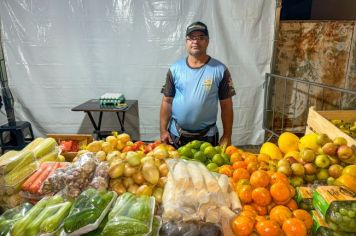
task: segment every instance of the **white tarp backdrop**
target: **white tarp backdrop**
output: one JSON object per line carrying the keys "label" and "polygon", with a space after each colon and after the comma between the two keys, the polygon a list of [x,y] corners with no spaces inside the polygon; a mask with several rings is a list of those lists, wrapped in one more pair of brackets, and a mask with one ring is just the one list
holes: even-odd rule
{"label": "white tarp backdrop", "polygon": [[[207,24],[210,34],[209,55],[225,63],[231,72],[237,94],[233,97],[234,109],[233,144],[260,144],[263,140],[262,118],[263,112],[263,91],[264,73],[269,72],[272,53],[276,5],[274,0],[135,0],[0,0],[1,31],[9,84],[15,99],[15,113],[18,120],[30,121],[37,136],[49,133],[76,133],[86,131],[91,132],[90,124],[82,126],[87,117],[84,112],[72,112],[72,108],[89,99],[96,98],[107,92],[123,92],[127,99],[137,99],[139,103],[139,131],[141,140],[154,140],[159,138],[159,112],[162,95],[160,91],[170,64],[182,57],[186,57],[185,44],[185,29],[191,22],[199,20]],[[218,125],[221,131],[221,121]]]}

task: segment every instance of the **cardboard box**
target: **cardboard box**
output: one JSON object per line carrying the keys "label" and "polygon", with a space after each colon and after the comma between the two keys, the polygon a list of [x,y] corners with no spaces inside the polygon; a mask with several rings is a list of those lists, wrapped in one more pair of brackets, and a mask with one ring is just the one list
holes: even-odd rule
{"label": "cardboard box", "polygon": [[[79,147],[86,146],[93,141],[93,138],[91,134],[47,134],[47,137],[51,137],[55,139],[59,145],[61,141],[65,140],[66,141],[70,140],[77,141],[78,141]],[[70,161],[70,163],[77,154],[77,152],[61,152],[61,156],[62,155],[65,157],[66,161]]]}

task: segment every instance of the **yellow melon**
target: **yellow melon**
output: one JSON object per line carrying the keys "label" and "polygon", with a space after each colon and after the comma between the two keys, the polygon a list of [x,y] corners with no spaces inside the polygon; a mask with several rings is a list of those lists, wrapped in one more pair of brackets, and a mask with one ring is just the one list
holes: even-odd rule
{"label": "yellow melon", "polygon": [[311,133],[306,135],[301,138],[300,137],[299,144],[299,150],[305,149],[306,148],[311,149],[315,152],[317,152],[320,147],[317,143],[317,141],[318,135],[314,133]]}
{"label": "yellow melon", "polygon": [[269,142],[265,142],[262,146],[260,150],[260,153],[266,154],[270,156],[272,160],[273,159],[282,159],[283,156],[282,153],[278,147],[278,146],[273,143]]}
{"label": "yellow melon", "polygon": [[281,134],[278,139],[278,146],[283,153],[287,153],[291,151],[298,151],[299,138],[294,134],[289,132],[285,132]]}

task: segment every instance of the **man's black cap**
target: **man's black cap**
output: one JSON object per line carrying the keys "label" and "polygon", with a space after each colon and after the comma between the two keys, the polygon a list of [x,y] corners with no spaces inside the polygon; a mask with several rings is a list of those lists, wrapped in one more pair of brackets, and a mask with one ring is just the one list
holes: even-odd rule
{"label": "man's black cap", "polygon": [[193,23],[188,26],[186,32],[186,36],[187,36],[191,33],[195,31],[199,31],[203,33],[207,36],[209,37],[209,35],[207,27],[205,24],[199,21]]}

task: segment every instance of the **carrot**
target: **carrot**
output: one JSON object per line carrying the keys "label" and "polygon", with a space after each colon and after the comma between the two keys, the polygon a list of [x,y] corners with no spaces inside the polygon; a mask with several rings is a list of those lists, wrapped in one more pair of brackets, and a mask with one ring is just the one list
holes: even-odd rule
{"label": "carrot", "polygon": [[32,184],[29,188],[29,192],[33,193],[37,193],[39,189],[45,180],[48,176],[51,171],[54,167],[54,165],[50,165],[46,167],[38,177]]}
{"label": "carrot", "polygon": [[29,190],[29,188],[32,184],[38,177],[43,171],[46,168],[53,163],[42,163],[39,169],[29,178],[24,182],[22,186],[22,190],[27,191]]}
{"label": "carrot", "polygon": [[38,191],[37,189],[37,193],[42,193],[42,188],[43,184],[46,180],[49,177],[54,173],[56,169],[60,168],[61,164],[61,162],[55,162],[53,166],[53,167],[49,173],[46,178],[44,178],[40,185]]}

